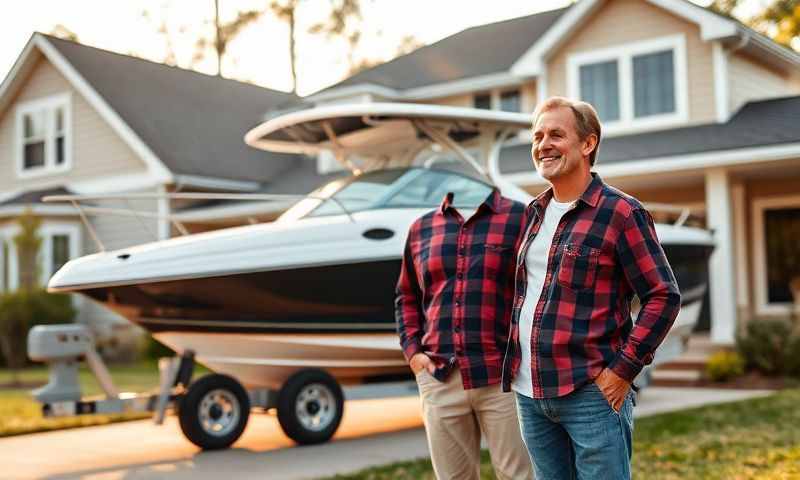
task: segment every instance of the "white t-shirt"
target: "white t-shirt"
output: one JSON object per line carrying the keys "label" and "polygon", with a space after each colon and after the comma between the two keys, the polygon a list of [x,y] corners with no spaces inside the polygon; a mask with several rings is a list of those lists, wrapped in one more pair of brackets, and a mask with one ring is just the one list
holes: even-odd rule
{"label": "white t-shirt", "polygon": [[519,319],[519,338],[521,349],[521,362],[519,371],[513,381],[512,387],[517,393],[533,398],[531,363],[531,341],[534,312],[543,290],[550,248],[559,223],[562,217],[572,206],[574,202],[560,203],[551,198],[546,209],[543,221],[536,236],[526,252],[525,261],[527,273],[527,283],[525,296]]}

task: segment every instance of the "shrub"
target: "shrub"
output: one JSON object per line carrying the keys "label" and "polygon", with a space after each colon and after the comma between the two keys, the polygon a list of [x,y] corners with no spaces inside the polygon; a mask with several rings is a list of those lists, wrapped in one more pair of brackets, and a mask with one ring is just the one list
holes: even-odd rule
{"label": "shrub", "polygon": [[744,359],[747,367],[757,370],[767,375],[785,375],[791,372],[799,354],[800,343],[797,332],[793,332],[792,322],[776,319],[762,319],[749,322],[744,330],[736,339],[737,349]]}
{"label": "shrub", "polygon": [[150,334],[144,334],[142,342],[143,342],[142,351],[145,358],[157,360],[162,357],[171,357],[176,354],[168,347],[154,339]]}
{"label": "shrub", "polygon": [[27,362],[27,335],[30,328],[38,324],[71,323],[76,313],[73,307],[69,296],[61,294],[51,294],[43,290],[20,290],[15,292],[6,294],[0,298],[0,347],[7,366],[16,374],[17,370],[25,366]]}
{"label": "shrub", "polygon": [[742,375],[744,373],[745,361],[739,353],[734,351],[730,351],[722,350],[710,356],[707,362],[705,371],[707,376],[713,381],[723,382]]}

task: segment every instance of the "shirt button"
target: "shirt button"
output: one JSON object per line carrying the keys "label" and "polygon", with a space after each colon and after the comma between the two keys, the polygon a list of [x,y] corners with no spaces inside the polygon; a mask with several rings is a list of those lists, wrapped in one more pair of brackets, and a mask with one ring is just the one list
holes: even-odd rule
{"label": "shirt button", "polygon": [[461,257],[462,256],[465,254],[465,249],[464,247],[460,247],[458,253]]}
{"label": "shirt button", "polygon": [[458,280],[463,279],[463,273],[459,272],[458,274],[457,272],[457,278],[460,279]]}
{"label": "shirt button", "polygon": [[456,333],[460,333],[461,330],[459,326],[455,326],[457,327],[454,327],[454,332]]}
{"label": "shirt button", "polygon": [[461,305],[461,302],[458,300],[455,301],[455,306],[458,307]]}

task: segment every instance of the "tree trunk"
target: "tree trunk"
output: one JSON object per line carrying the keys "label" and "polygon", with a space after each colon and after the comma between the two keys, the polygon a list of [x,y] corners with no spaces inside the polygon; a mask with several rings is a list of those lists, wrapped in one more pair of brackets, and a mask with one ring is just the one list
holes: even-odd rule
{"label": "tree trunk", "polygon": [[216,31],[215,40],[215,44],[217,55],[218,72],[217,75],[221,77],[222,75],[221,69],[221,65],[224,47],[223,46],[223,40],[221,34],[221,27],[219,15],[219,0],[215,0],[215,25]]}
{"label": "tree trunk", "polygon": [[291,8],[288,13],[289,34],[290,52],[290,59],[292,79],[292,93],[296,95],[297,91],[296,59],[295,44],[295,8]]}

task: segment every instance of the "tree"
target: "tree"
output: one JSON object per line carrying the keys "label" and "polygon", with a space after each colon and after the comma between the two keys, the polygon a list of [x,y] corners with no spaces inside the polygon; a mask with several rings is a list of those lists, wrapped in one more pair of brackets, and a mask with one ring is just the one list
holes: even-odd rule
{"label": "tree", "polygon": [[[348,45],[347,55],[349,67],[351,71],[356,68],[355,53],[361,37],[361,32],[359,26],[353,23],[362,20],[362,18],[359,0],[331,0],[332,8],[329,18],[325,22],[321,22],[314,25],[309,29],[309,33],[314,34],[324,34],[330,39],[337,37],[343,37]],[[368,61],[362,60],[360,65],[364,65]]]}
{"label": "tree", "polygon": [[[222,77],[222,61],[227,49],[229,42],[241,32],[245,27],[258,20],[263,13],[263,10],[250,10],[237,12],[236,18],[230,22],[226,23],[221,23],[219,12],[219,0],[214,0],[215,9],[214,24],[214,35],[213,46],[216,54],[217,64],[217,75]],[[196,43],[196,48],[192,63],[195,63],[202,59],[208,46],[213,44],[205,37],[200,37]]]}
{"label": "tree", "polygon": [[28,209],[18,218],[18,222],[20,229],[19,233],[13,238],[17,250],[19,269],[19,288],[22,290],[30,291],[39,286],[39,275],[38,254],[43,240],[38,236],[38,230],[41,225],[41,219]]}
{"label": "tree", "polygon": [[[755,30],[771,38],[776,42],[790,48],[799,49],[800,39],[800,0],[772,0],[770,4],[760,13],[751,18],[740,20]],[[742,0],[713,0],[709,8],[719,13],[729,16],[733,16],[733,12]]]}
{"label": "tree", "polygon": [[763,32],[769,32],[772,39],[779,43],[788,47],[794,47],[800,50],[800,45],[797,43],[793,45],[793,42],[800,42],[800,1],[796,0],[776,0],[760,14],[755,17],[752,21],[752,25],[757,30]]}
{"label": "tree", "polygon": [[18,219],[20,231],[14,238],[19,263],[19,287],[17,291],[4,294],[0,299],[0,350],[12,375],[12,383],[19,385],[19,370],[23,368],[27,362],[27,336],[29,328],[38,323],[67,323],[72,321],[75,314],[69,295],[49,294],[40,287],[39,278],[39,251],[43,240],[37,234],[42,221],[28,209]]}
{"label": "tree", "polygon": [[296,10],[300,0],[272,0],[269,5],[270,9],[277,18],[281,21],[286,22],[289,28],[289,47],[290,63],[292,82],[292,93],[297,93],[296,54],[296,40],[295,36],[296,26]]}
{"label": "tree", "polygon": [[56,37],[60,38],[74,42],[79,42],[78,35],[62,24],[58,24],[51,30],[50,34]]}

